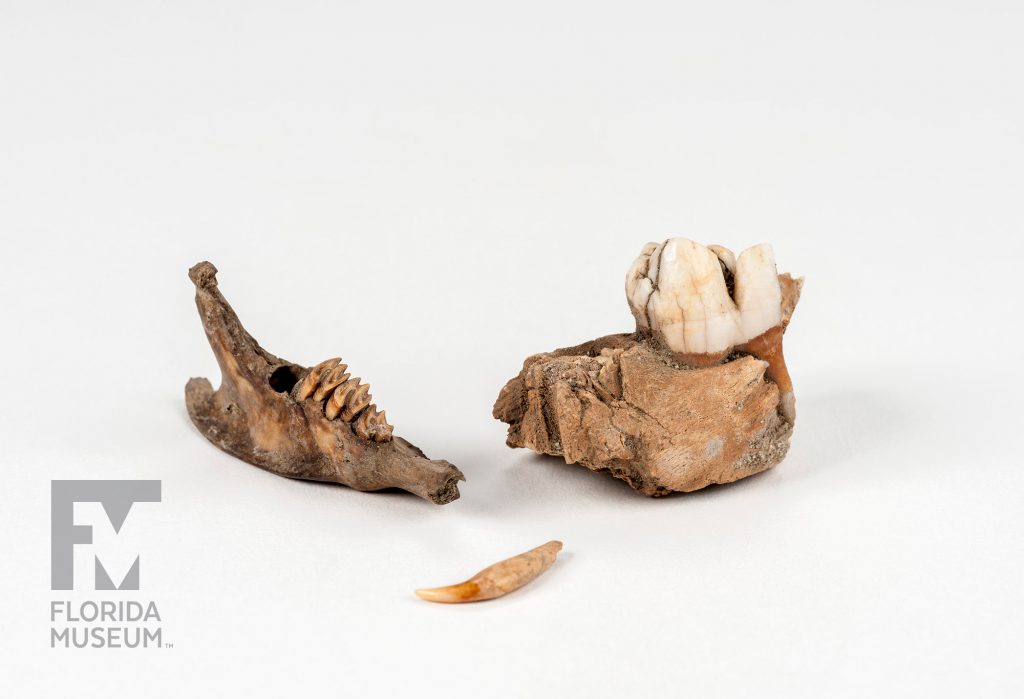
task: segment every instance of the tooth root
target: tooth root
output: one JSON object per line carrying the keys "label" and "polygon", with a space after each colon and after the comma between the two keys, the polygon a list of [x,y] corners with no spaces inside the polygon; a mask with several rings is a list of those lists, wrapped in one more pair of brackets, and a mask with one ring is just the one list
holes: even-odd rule
{"label": "tooth root", "polygon": [[754,338],[779,324],[781,320],[781,288],[771,245],[762,244],[746,249],[740,254],[736,264],[735,281],[735,296],[741,319],[741,339],[746,340]]}
{"label": "tooth root", "polygon": [[675,352],[689,354],[711,354],[727,351],[734,343],[739,327],[739,314],[728,292],[718,257],[707,248],[687,239],[675,238],[665,244],[660,255],[657,288],[652,292],[647,312],[653,330],[659,333],[668,347]]}
{"label": "tooth root", "polygon": [[369,384],[361,384],[347,396],[344,408],[341,414],[341,419],[347,422],[351,420],[370,403]]}
{"label": "tooth root", "polygon": [[783,339],[784,327],[780,324],[762,333],[740,346],[742,350],[747,352],[761,359],[767,363],[766,375],[778,386],[780,393],[779,409],[783,417],[791,424],[795,424],[796,412],[792,380],[786,364],[783,349]]}
{"label": "tooth root", "polygon": [[313,367],[302,381],[293,390],[293,396],[296,401],[304,401],[314,394],[321,381],[321,377],[335,367],[341,361],[341,357],[335,357],[324,361]]}
{"label": "tooth root", "polygon": [[317,401],[321,401],[327,398],[334,390],[339,385],[348,379],[349,375],[346,371],[348,367],[343,362],[334,367],[331,371],[327,372],[321,380],[320,385],[314,394],[313,399]]}
{"label": "tooth root", "polygon": [[541,546],[488,567],[463,583],[437,588],[416,590],[416,594],[424,600],[441,603],[460,603],[490,600],[507,594],[529,583],[553,565],[557,556],[563,545],[560,541],[551,541]]}

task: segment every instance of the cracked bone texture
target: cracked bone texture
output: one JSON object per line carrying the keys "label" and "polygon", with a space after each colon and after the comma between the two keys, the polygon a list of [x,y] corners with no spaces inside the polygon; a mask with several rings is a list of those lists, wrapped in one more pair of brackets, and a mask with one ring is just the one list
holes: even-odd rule
{"label": "cracked bone texture", "polygon": [[[626,295],[639,328],[673,352],[684,355],[714,355],[723,353],[754,338],[780,323],[781,317],[781,290],[771,246],[762,244],[746,249],[738,257],[726,248],[715,245],[706,247],[685,238],[672,238],[660,244],[648,243],[629,269],[626,280]],[[732,277],[734,289],[730,292],[727,276]]]}
{"label": "cracked bone texture", "polygon": [[350,375],[339,357],[328,360],[308,369],[268,353],[248,334],[218,288],[215,266],[203,261],[188,271],[196,292],[195,300],[207,337],[221,368],[222,382],[216,391],[206,378],[191,378],[186,386],[186,404],[190,418],[202,434],[218,448],[249,463],[282,476],[344,484],[356,490],[371,491],[398,488],[443,505],[459,497],[458,481],[465,480],[460,470],[447,461],[428,459],[416,446],[393,434],[393,428],[370,400],[369,387]]}
{"label": "cracked bone texture", "polygon": [[770,246],[758,245],[736,256],[723,246],[703,246],[678,237],[661,244],[648,243],[627,272],[626,296],[637,323],[636,333],[605,336],[584,344],[528,357],[520,373],[505,385],[494,404],[493,417],[508,423],[508,446],[527,448],[616,476],[643,494],[657,496],[735,481],[775,466],[786,456],[795,420],[793,389],[782,351],[782,339],[800,295],[803,280],[777,274]]}

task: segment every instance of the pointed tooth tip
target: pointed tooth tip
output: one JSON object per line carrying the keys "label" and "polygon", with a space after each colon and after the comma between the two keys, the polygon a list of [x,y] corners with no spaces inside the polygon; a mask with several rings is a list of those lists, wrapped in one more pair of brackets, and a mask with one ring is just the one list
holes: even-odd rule
{"label": "pointed tooth tip", "polygon": [[445,588],[432,588],[430,589],[419,589],[415,590],[415,594],[422,599],[427,601],[444,603],[457,601],[445,592]]}
{"label": "pointed tooth tip", "polygon": [[441,603],[460,603],[478,601],[483,601],[480,597],[480,587],[477,583],[469,581],[458,584],[435,588],[423,588],[415,590],[415,594],[426,601]]}

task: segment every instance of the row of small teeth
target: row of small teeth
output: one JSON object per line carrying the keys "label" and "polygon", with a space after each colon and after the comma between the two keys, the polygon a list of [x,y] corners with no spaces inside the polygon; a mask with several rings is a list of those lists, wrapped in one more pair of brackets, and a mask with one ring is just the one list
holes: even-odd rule
{"label": "row of small teeth", "polygon": [[341,358],[333,358],[316,365],[294,389],[293,396],[298,402],[311,398],[316,402],[323,402],[325,416],[331,420],[339,419],[350,424],[359,437],[380,442],[390,441],[394,427],[387,423],[384,411],[378,412],[369,392],[369,385],[361,383],[359,377],[351,378],[347,372],[348,366],[341,362]]}
{"label": "row of small teeth", "polygon": [[728,249],[715,245],[706,247],[684,238],[672,238],[660,244],[648,243],[627,272],[626,294],[640,331],[655,337],[669,350],[686,355],[714,355],[723,353],[764,333],[781,322],[781,289],[771,246],[763,244],[746,249],[737,257]]}

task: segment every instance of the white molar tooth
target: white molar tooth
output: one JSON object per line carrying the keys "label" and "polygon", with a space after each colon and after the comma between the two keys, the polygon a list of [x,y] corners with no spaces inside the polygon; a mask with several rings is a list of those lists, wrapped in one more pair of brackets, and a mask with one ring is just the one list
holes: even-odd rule
{"label": "white molar tooth", "polygon": [[739,256],[736,265],[734,294],[740,311],[742,336],[738,342],[743,342],[754,338],[781,323],[781,289],[772,248],[765,243],[745,249]]}
{"label": "white molar tooth", "polygon": [[676,238],[667,242],[661,251],[659,285],[652,295],[652,324],[657,317],[657,326],[673,349],[687,353],[704,354],[724,351],[731,346],[738,327],[737,311],[729,295],[717,256],[705,247],[683,238]]}
{"label": "white molar tooth", "polygon": [[[626,288],[627,298],[640,329],[656,337],[666,348],[681,354],[713,355],[726,352],[779,324],[781,320],[781,290],[770,245],[759,245],[748,249],[737,257],[728,249],[718,245],[706,247],[684,238],[673,238],[659,245],[648,243],[627,273]],[[734,295],[730,296],[722,266],[734,275]]]}

